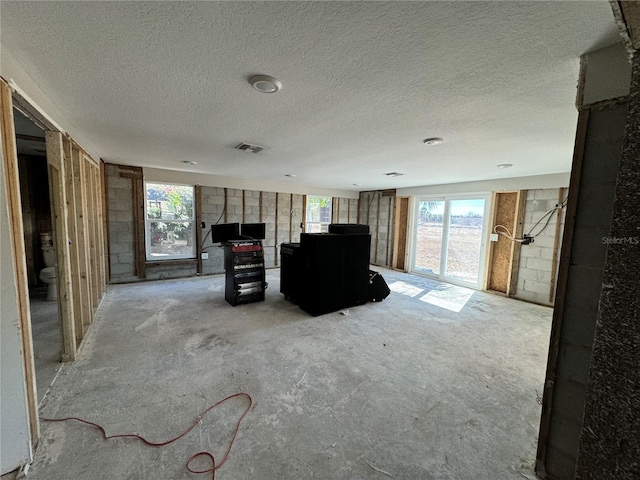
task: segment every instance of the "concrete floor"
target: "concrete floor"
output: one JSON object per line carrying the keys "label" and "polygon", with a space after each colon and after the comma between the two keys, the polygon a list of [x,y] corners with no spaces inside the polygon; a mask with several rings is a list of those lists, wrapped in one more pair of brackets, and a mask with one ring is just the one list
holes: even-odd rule
{"label": "concrete floor", "polygon": [[60,360],[61,348],[61,333],[58,315],[58,306],[57,302],[46,301],[46,291],[32,294],[30,298],[32,331],[37,394],[38,402],[41,403],[55,379],[61,366]]}
{"label": "concrete floor", "polygon": [[[218,276],[110,286],[75,364],[65,365],[42,406],[42,416],[79,416],[104,425],[110,434],[138,432],[157,442],[177,435],[209,405],[232,393],[243,391],[251,394],[256,404],[245,420],[227,463],[218,471],[217,480],[280,479],[531,479],[540,412],[538,400],[543,384],[552,310],[486,293],[471,291],[410,275],[381,270],[394,291],[385,301],[349,309],[347,316],[337,313],[313,318],[279,294],[278,270],[269,270],[267,301],[233,308],[223,300],[224,276]],[[99,432],[76,423],[43,423],[41,440],[28,476],[32,480],[105,479],[187,479],[212,477],[187,473],[184,465],[188,457],[200,450],[211,450],[220,460],[246,402],[236,399],[211,412],[191,434],[171,446],[155,449],[131,440],[102,441]]]}

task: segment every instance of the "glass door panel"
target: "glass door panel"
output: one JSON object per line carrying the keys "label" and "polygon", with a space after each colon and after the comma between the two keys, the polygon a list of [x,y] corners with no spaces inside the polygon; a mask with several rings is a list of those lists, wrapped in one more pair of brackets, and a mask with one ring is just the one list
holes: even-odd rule
{"label": "glass door panel", "polygon": [[436,275],[440,275],[441,265],[444,225],[444,213],[445,201],[418,201],[418,214],[415,257],[414,267],[417,272],[425,274]]}
{"label": "glass door panel", "polygon": [[474,284],[479,284],[483,241],[483,228],[485,205],[485,199],[460,199],[456,200],[448,200],[448,216],[446,224],[448,231],[446,249],[446,264],[444,277]]}

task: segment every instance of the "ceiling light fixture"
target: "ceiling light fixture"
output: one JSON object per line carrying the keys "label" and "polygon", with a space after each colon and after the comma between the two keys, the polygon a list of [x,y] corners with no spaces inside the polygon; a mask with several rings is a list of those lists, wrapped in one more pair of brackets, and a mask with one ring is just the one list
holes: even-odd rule
{"label": "ceiling light fixture", "polygon": [[275,93],[279,91],[282,87],[282,83],[275,78],[267,75],[255,75],[249,78],[249,82],[253,88],[262,93]]}
{"label": "ceiling light fixture", "polygon": [[441,144],[444,141],[443,138],[437,137],[431,137],[433,138],[428,138],[423,140],[423,143],[426,145],[432,146]]}
{"label": "ceiling light fixture", "polygon": [[197,162],[188,160],[185,160],[181,162],[184,163],[184,164],[194,166],[192,165],[197,165]]}
{"label": "ceiling light fixture", "polygon": [[290,178],[294,178],[297,176],[294,174],[285,174],[285,176]]}
{"label": "ceiling light fixture", "polygon": [[498,164],[497,167],[501,169],[504,169],[509,168],[513,166],[513,164],[505,163],[503,164]]}
{"label": "ceiling light fixture", "polygon": [[361,186],[361,184],[359,183],[353,183],[354,186]]}

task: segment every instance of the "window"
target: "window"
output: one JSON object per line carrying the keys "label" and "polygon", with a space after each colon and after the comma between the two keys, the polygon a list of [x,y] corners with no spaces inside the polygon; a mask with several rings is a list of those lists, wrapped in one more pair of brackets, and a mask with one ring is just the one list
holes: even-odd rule
{"label": "window", "polygon": [[153,183],[147,182],[145,186],[145,220],[146,254],[147,260],[155,260],[189,258],[195,258],[195,237],[194,186]]}
{"label": "window", "polygon": [[332,197],[307,196],[306,219],[306,233],[317,233],[328,232],[328,226],[331,222],[332,218]]}

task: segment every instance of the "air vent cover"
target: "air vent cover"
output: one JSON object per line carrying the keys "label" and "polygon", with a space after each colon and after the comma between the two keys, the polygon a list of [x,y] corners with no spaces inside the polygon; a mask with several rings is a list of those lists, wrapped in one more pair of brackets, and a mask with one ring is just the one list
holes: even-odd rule
{"label": "air vent cover", "polygon": [[389,173],[385,173],[384,175],[392,177],[396,177],[404,175],[403,173],[397,172],[387,172]]}
{"label": "air vent cover", "polygon": [[249,143],[240,143],[234,148],[236,149],[247,152],[254,153],[258,153],[264,150],[266,148],[260,146],[248,144]]}

